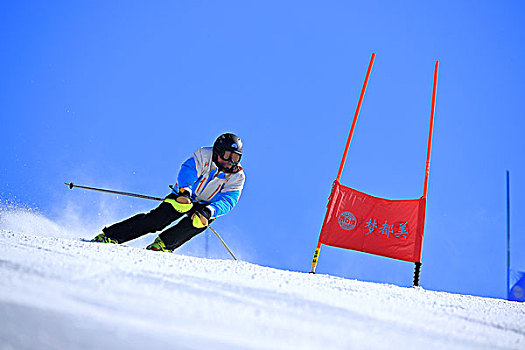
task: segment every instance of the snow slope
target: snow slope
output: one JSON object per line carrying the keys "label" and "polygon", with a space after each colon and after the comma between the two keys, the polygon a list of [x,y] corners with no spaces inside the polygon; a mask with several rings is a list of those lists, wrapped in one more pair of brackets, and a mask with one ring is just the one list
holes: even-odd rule
{"label": "snow slope", "polygon": [[427,349],[525,349],[525,304],[514,302],[364,282],[329,276],[278,270],[231,260],[215,260],[149,251],[140,248],[84,242],[74,238],[74,233],[57,229],[51,234],[45,234],[46,220],[35,213],[32,225],[20,225],[16,230],[0,228],[0,349],[141,349],[145,348],[198,349]]}

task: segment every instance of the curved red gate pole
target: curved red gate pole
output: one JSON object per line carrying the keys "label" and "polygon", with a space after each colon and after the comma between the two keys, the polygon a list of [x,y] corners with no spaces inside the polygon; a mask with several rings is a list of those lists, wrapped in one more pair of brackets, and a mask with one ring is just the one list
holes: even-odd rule
{"label": "curved red gate pole", "polygon": [[[375,53],[372,54],[368,67],[364,82],[359,99],[354,116],[352,124],[343,155],[337,176],[335,181],[339,182],[344,166],[349,148],[353,135],[356,124],[361,107],[362,102],[365,94],[369,78],[373,65],[375,58]],[[310,273],[315,273],[315,271],[321,246],[320,237],[319,235],[318,244],[316,250],[315,250]],[[326,220],[326,213],[325,215],[325,222]],[[332,198],[330,195],[330,199]]]}

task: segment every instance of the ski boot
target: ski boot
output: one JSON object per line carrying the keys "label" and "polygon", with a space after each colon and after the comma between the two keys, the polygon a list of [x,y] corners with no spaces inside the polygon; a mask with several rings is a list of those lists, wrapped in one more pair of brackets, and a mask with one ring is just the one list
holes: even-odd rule
{"label": "ski boot", "polygon": [[91,240],[91,242],[106,243],[118,244],[119,243],[115,240],[108,237],[103,233],[101,233]]}
{"label": "ski boot", "polygon": [[165,244],[160,237],[157,237],[154,242],[146,247],[147,250],[159,251],[166,252],[172,252],[172,250],[168,249],[165,245]]}

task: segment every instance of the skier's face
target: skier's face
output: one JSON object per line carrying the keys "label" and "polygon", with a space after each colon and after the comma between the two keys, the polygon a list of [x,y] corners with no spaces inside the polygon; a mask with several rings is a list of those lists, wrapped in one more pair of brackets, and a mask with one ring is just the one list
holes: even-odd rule
{"label": "skier's face", "polygon": [[230,160],[236,164],[237,163],[240,161],[240,155],[237,154],[229,151],[224,151],[221,157],[224,160]]}
{"label": "skier's face", "polygon": [[229,170],[232,168],[232,165],[230,165],[228,160],[223,159],[222,156],[218,156],[218,159],[217,159],[220,164],[222,168]]}

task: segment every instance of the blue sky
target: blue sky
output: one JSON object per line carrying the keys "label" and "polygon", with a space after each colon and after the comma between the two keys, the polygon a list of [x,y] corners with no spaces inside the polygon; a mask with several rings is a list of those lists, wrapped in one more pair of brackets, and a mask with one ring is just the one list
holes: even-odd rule
{"label": "blue sky", "polygon": [[[213,224],[241,259],[263,265],[299,271],[309,271],[332,182],[335,178],[371,54],[377,55],[341,182],[369,194],[392,199],[417,198],[422,195],[434,64],[439,59],[440,66],[421,281],[423,288],[502,298],[506,296],[505,170],[511,172],[512,210],[512,267],[525,271],[525,228],[520,222],[525,206],[525,186],[523,98],[525,30],[523,22],[525,7],[520,1],[411,2],[283,1],[162,1],[148,4],[139,1],[49,2],[3,2],[0,6],[0,116],[0,194],[2,201],[35,208],[52,219],[77,214],[81,226],[97,233],[102,226],[153,207],[156,203],[64,188],[63,181],[160,196],[168,193],[168,184],[174,183],[181,163],[198,147],[211,144],[221,132],[236,132],[245,142],[243,162],[247,178],[245,190],[235,211]],[[413,264],[326,246],[322,250],[317,271],[367,281],[412,285]],[[203,256],[206,234],[186,245],[180,252]],[[228,258],[227,254],[214,237],[208,235],[211,257]]]}

